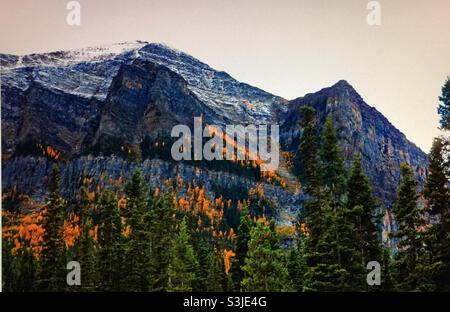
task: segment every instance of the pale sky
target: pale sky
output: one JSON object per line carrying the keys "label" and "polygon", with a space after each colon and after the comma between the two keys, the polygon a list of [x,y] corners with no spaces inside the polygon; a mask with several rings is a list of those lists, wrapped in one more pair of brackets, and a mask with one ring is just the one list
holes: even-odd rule
{"label": "pale sky", "polygon": [[46,52],[128,41],[140,40],[163,43],[188,53],[216,69],[225,71],[237,79],[288,99],[292,99],[333,84],[342,78],[350,82],[367,102],[381,112],[412,141],[428,152],[433,137],[439,135],[436,109],[441,87],[450,71],[450,0],[381,0],[381,26],[369,26],[366,21],[368,0],[122,0],[81,0],[81,26],[69,26],[66,22],[68,0],[0,0],[0,53],[23,54]]}

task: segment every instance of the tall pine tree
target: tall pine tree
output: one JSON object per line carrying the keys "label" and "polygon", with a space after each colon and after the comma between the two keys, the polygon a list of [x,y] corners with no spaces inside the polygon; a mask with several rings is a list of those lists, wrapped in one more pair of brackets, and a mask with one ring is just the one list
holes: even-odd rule
{"label": "tall pine tree", "polygon": [[299,160],[298,170],[301,181],[303,185],[303,189],[306,194],[313,196],[316,191],[318,191],[320,185],[319,174],[318,159],[319,137],[318,137],[316,120],[314,108],[307,106],[301,108],[302,117],[299,125],[302,130],[299,146],[297,153],[297,157]]}
{"label": "tall pine tree", "polygon": [[366,270],[366,266],[368,262],[373,261],[383,262],[383,256],[382,247],[378,235],[378,225],[379,219],[376,214],[378,206],[377,202],[372,193],[372,188],[369,180],[363,170],[359,157],[355,157],[352,166],[347,183],[347,197],[346,208],[349,213],[348,218],[348,222],[353,222],[355,226],[353,243],[359,254],[358,259],[351,273],[356,284],[358,290],[366,290],[367,284],[365,280]]}
{"label": "tall pine tree", "polygon": [[392,267],[392,274],[396,289],[402,291],[413,291],[420,290],[422,275],[420,262],[422,258],[423,250],[423,242],[421,234],[418,229],[423,226],[424,222],[418,204],[419,195],[417,191],[418,183],[415,179],[411,168],[406,164],[402,164],[400,170],[401,176],[397,194],[397,198],[394,204],[393,209],[398,225],[398,230],[390,235],[392,237],[400,239],[397,254],[395,255]]}
{"label": "tall pine tree", "polygon": [[173,241],[174,241],[176,231],[175,227],[176,221],[175,216],[174,195],[172,186],[169,185],[168,190],[164,193],[149,199],[149,207],[150,213],[149,218],[150,240],[151,244],[150,249],[150,265],[149,267],[152,278],[151,290],[156,291],[163,291],[167,289],[169,285],[169,266]]}
{"label": "tall pine tree", "polygon": [[440,124],[442,129],[446,130],[450,130],[450,77],[447,77],[447,78],[442,88],[442,94],[439,98],[439,99],[441,103],[438,108],[438,112],[440,116]]}
{"label": "tall pine tree", "polygon": [[148,291],[150,283],[149,265],[150,263],[150,250],[149,246],[150,238],[148,218],[148,211],[146,203],[146,189],[144,180],[140,171],[136,170],[133,174],[132,179],[125,186],[125,192],[127,199],[125,210],[126,223],[131,229],[128,239],[126,254],[126,259],[124,267],[128,270],[124,279],[127,291]]}
{"label": "tall pine tree", "polygon": [[428,268],[432,271],[428,273],[433,276],[434,283],[437,290],[450,290],[450,190],[448,187],[450,183],[446,175],[446,170],[444,156],[444,140],[441,138],[435,138],[428,159],[428,171],[427,182],[424,189],[424,195],[428,202],[427,210],[433,222],[427,231],[427,247],[429,259]]}
{"label": "tall pine tree", "polygon": [[125,277],[121,274],[124,260],[123,256],[125,251],[124,246],[125,240],[124,240],[122,223],[118,208],[118,202],[115,194],[107,190],[102,193],[100,200],[99,207],[100,214],[99,223],[98,243],[100,247],[99,258],[99,268],[101,276],[101,289],[105,291],[118,291],[122,290],[122,278]]}
{"label": "tall pine tree", "polygon": [[47,204],[43,216],[43,221],[42,225],[44,229],[43,242],[41,257],[41,271],[39,275],[39,289],[42,291],[61,291],[65,289],[66,283],[66,273],[65,244],[63,232],[63,226],[65,215],[65,203],[60,193],[60,173],[58,165],[53,165],[49,185],[49,195],[47,199]]}
{"label": "tall pine tree", "polygon": [[320,170],[323,186],[326,186],[330,190],[333,197],[333,204],[338,204],[345,191],[345,172],[343,159],[342,159],[340,154],[337,135],[330,115],[326,120],[320,138],[320,148],[318,152],[320,159]]}
{"label": "tall pine tree", "polygon": [[88,188],[82,185],[77,203],[78,207],[77,211],[79,211],[79,226],[82,233],[76,243],[76,252],[77,260],[80,264],[81,270],[81,289],[84,291],[92,291],[97,289],[99,280],[97,262],[97,251],[95,246],[96,242],[95,242],[91,232],[94,231],[93,221],[91,215],[93,208],[93,204],[88,195]]}
{"label": "tall pine tree", "polygon": [[261,217],[252,228],[250,232],[250,240],[248,243],[248,251],[245,260],[245,264],[242,269],[246,275],[241,283],[242,290],[247,291],[278,291],[289,290],[288,279],[288,272],[284,264],[282,253],[280,248],[274,248],[274,234],[268,221]]}
{"label": "tall pine tree", "polygon": [[234,257],[231,269],[232,278],[235,286],[235,289],[239,290],[241,282],[244,276],[243,268],[248,249],[248,243],[250,239],[250,231],[253,225],[249,210],[245,201],[243,204],[243,208],[240,214],[240,221],[237,233],[236,246],[236,256]]}
{"label": "tall pine tree", "polygon": [[180,228],[172,245],[169,265],[168,270],[168,282],[167,291],[192,291],[192,289],[196,279],[196,273],[199,265],[192,245],[189,230],[187,224],[186,218],[183,218],[180,224]]}

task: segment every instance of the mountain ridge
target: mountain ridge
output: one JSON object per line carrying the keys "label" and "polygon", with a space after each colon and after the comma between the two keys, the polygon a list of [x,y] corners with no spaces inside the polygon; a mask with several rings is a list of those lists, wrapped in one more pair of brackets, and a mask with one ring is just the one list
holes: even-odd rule
{"label": "mountain ridge", "polygon": [[[298,128],[300,107],[306,105],[315,106],[320,127],[329,114],[334,120],[343,154],[348,163],[355,154],[362,154],[364,168],[375,187],[374,191],[387,208],[392,204],[399,176],[400,162],[410,162],[422,186],[426,175],[426,155],[374,107],[368,105],[347,81],[341,80],[333,85],[290,101],[235,79],[226,72],[219,71],[185,53],[163,45],[137,41],[104,47],[95,47],[65,52],[55,52],[25,56],[0,55],[2,78],[2,167],[14,166],[2,171],[3,190],[15,186],[32,193],[32,186],[20,180],[31,174],[34,181],[44,181],[48,167],[38,169],[44,162],[31,160],[35,157],[49,157],[44,148],[55,150],[70,163],[93,152],[100,157],[128,157],[130,153],[142,157],[154,154],[154,148],[147,143],[167,135],[171,127],[178,123],[190,124],[194,116],[203,115],[205,123],[217,125],[279,123],[283,150],[294,153],[302,130]],[[291,216],[298,213],[302,194],[293,188],[290,201],[283,195],[281,213],[288,211]],[[281,168],[285,177],[289,179],[289,170]],[[120,171],[128,166],[121,163]],[[101,173],[99,167],[92,172]],[[23,159],[28,159],[29,169]]]}

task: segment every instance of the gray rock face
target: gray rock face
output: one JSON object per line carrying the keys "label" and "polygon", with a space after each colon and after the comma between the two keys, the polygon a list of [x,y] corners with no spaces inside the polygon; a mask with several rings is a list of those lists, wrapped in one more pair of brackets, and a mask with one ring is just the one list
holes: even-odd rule
{"label": "gray rock face", "polygon": [[[60,165],[61,175],[61,188],[63,195],[67,198],[74,198],[85,177],[94,177],[94,182],[91,186],[91,190],[95,191],[98,186],[101,190],[108,189],[118,192],[123,190],[124,182],[130,179],[134,170],[139,169],[143,174],[149,188],[159,187],[163,186],[166,179],[176,179],[181,178],[186,182],[205,187],[206,192],[213,196],[217,187],[248,189],[256,188],[258,181],[227,172],[210,170],[179,163],[168,162],[158,159],[147,159],[141,163],[125,160],[119,157],[105,157],[81,156]],[[44,157],[26,156],[24,157],[17,157],[9,161],[2,171],[3,189],[8,190],[14,187],[23,193],[31,195],[37,202],[41,202],[47,193],[47,184],[54,161]],[[261,182],[266,198],[278,207],[282,207],[286,209],[276,211],[276,216],[281,224],[289,224],[292,220],[289,216],[295,217],[301,204],[302,196],[298,193],[294,194],[288,190],[281,187]],[[183,194],[184,188],[179,192]]]}
{"label": "gray rock face", "polygon": [[[187,181],[197,179],[206,185],[217,182],[253,185],[255,180],[226,172],[209,170],[152,159],[136,163],[116,157],[110,149],[111,145],[124,145],[141,155],[142,140],[167,135],[174,124],[192,125],[194,116],[202,116],[205,123],[222,125],[279,122],[282,142],[287,150],[295,150],[300,132],[298,128],[299,107],[309,105],[316,107],[320,126],[330,113],[337,128],[342,151],[348,160],[356,153],[363,155],[363,164],[373,184],[377,195],[387,207],[393,202],[398,179],[400,162],[411,163],[421,184],[426,176],[426,155],[413,144],[384,117],[372,107],[368,106],[348,83],[341,81],[331,87],[289,102],[262,90],[237,81],[226,73],[217,71],[188,55],[162,45],[135,42],[80,50],[23,56],[0,54],[2,81],[2,187],[4,191],[13,187],[42,201],[46,190],[46,180],[52,160],[42,157],[47,147],[57,150],[63,160],[63,191],[70,196],[78,186],[79,179],[85,174],[93,176],[128,177],[134,167],[140,166],[150,183],[159,183],[162,179],[179,174]],[[279,222],[286,223],[301,210],[302,193],[288,188],[264,184],[265,192],[279,207]],[[105,157],[85,157],[94,150]]]}
{"label": "gray rock face", "polygon": [[187,87],[186,81],[176,73],[164,67],[146,60],[137,59],[128,64],[122,65],[117,75],[110,86],[110,91],[103,106],[98,127],[95,132],[94,139],[85,141],[85,145],[96,144],[101,140],[119,139],[130,144],[140,144],[145,136],[154,137],[160,134],[170,135],[170,130],[174,125],[181,124],[191,125],[195,117],[204,115],[206,120],[220,119],[220,116],[216,116],[215,112],[197,98]]}
{"label": "gray rock face", "polygon": [[288,102],[289,109],[281,118],[281,129],[282,141],[292,150],[297,148],[300,131],[298,127],[299,119],[299,111],[302,106],[313,106],[316,110],[319,128],[323,125],[327,116],[331,115],[339,138],[341,151],[347,161],[349,166],[354,155],[361,155],[363,166],[373,185],[375,194],[387,207],[391,206],[395,199],[399,176],[399,168],[401,163],[406,162],[412,167],[421,186],[425,183],[427,171],[427,156],[422,150],[412,143],[381,114],[374,108],[365,103],[359,94],[345,81],[340,81],[333,86]]}

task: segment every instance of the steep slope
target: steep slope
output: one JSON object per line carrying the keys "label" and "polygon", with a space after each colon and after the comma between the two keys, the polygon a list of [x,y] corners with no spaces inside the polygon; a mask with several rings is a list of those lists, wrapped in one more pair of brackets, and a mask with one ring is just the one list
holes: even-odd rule
{"label": "steep slope", "polygon": [[427,170],[427,156],[422,150],[412,143],[379,112],[374,108],[365,103],[361,97],[348,82],[341,80],[332,86],[289,102],[287,111],[281,118],[281,129],[282,141],[290,150],[295,151],[297,147],[300,130],[298,126],[299,120],[299,111],[302,106],[313,106],[316,110],[319,128],[323,125],[327,116],[331,115],[335,125],[340,144],[341,150],[349,165],[355,154],[361,155],[364,168],[374,186],[374,191],[384,204],[390,206],[394,200],[399,177],[399,168],[401,163],[405,162],[411,165],[421,185],[425,182]]}

